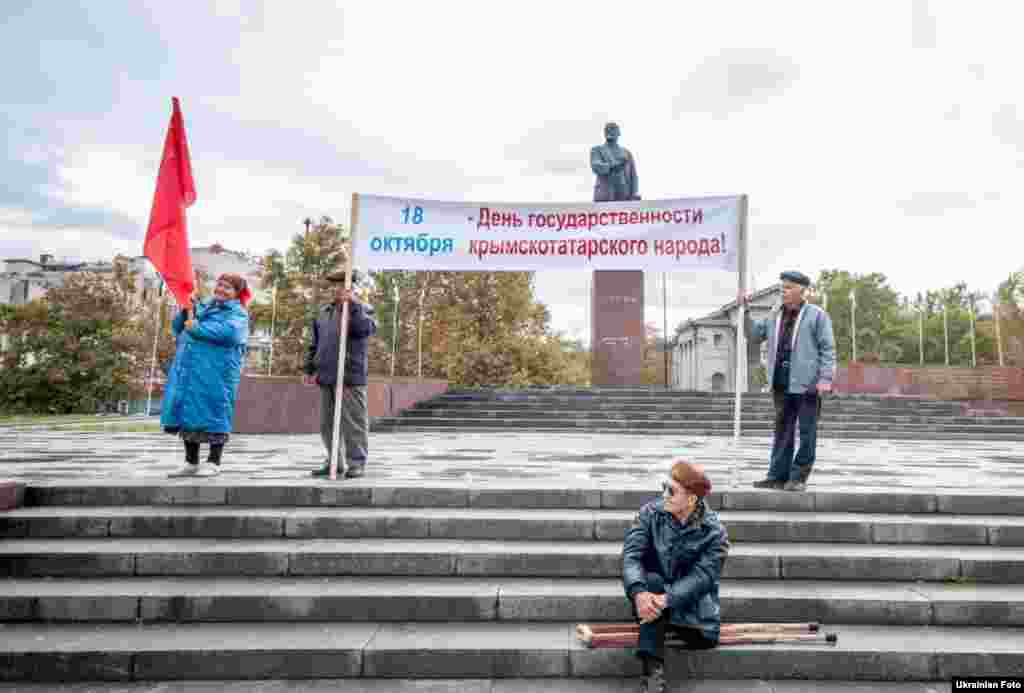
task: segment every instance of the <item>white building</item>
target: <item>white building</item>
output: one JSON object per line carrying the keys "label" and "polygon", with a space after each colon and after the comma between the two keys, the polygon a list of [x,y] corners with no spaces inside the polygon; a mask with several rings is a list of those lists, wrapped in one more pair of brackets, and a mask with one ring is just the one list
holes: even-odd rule
{"label": "white building", "polygon": [[[36,260],[17,258],[6,259],[0,277],[0,304],[22,305],[43,297],[48,289],[61,286],[67,274],[79,272],[113,273],[114,261],[83,262],[64,259],[58,260],[51,255],[43,254]],[[158,278],[146,258],[140,256],[123,260],[128,263],[128,270],[138,276],[139,280],[136,285],[136,298],[142,301],[149,300],[158,286]]]}
{"label": "white building", "polygon": [[[734,392],[736,387],[736,341],[739,312],[737,303],[733,301],[705,317],[688,321],[680,326],[672,353],[672,388],[679,390],[710,392]],[[753,294],[747,312],[753,320],[766,317],[781,304],[781,285],[777,284]],[[759,390],[754,381],[755,368],[766,361],[766,341],[759,344],[748,344],[748,387],[742,388],[744,392]]]}

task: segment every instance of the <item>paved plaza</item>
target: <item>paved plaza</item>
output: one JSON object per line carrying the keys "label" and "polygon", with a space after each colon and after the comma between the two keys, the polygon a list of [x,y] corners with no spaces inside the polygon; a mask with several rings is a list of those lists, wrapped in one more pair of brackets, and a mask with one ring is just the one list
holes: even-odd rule
{"label": "paved plaza", "polygon": [[[743,437],[735,447],[732,438],[676,435],[624,436],[609,434],[545,433],[371,433],[371,460],[365,479],[334,483],[365,484],[523,485],[533,487],[651,487],[659,481],[672,458],[682,456],[705,465],[717,489],[744,487],[765,475],[772,440],[765,436]],[[863,490],[868,489],[1024,493],[1024,444],[1010,441],[847,440],[823,438],[818,442],[818,458],[810,486],[812,490]],[[0,477],[30,482],[163,480],[184,462],[179,439],[162,433],[82,432],[71,429],[48,430],[29,427],[0,427]],[[172,483],[235,483],[250,480],[314,482],[307,474],[325,458],[317,435],[234,435],[226,448],[222,475],[216,481],[184,480]]]}

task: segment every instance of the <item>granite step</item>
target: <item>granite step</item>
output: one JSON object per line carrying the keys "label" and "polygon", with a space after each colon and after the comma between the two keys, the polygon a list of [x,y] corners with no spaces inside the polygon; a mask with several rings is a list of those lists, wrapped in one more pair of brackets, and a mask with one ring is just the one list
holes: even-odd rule
{"label": "granite step", "polygon": [[[264,621],[405,622],[489,621],[510,622],[623,622],[632,620],[620,579],[455,577],[411,578],[382,576],[371,581],[361,577],[225,577],[213,581],[199,577],[7,579],[1,582],[0,619],[7,622],[226,622]],[[721,584],[722,619],[726,622],[768,622],[809,621],[885,625],[979,626],[1024,627],[1024,585],[788,580],[725,580]]]}
{"label": "granite step", "polygon": [[[615,577],[621,576],[621,541],[486,541],[423,539],[275,539],[253,540],[223,539],[11,539],[0,541],[0,577],[201,576],[310,576]],[[722,573],[728,579],[796,579],[854,581],[957,581],[1008,584],[1024,581],[1024,549],[981,546],[868,545],[820,543],[734,543]]]}
{"label": "granite step", "polygon": [[[379,507],[303,508],[176,507],[172,506],[104,507],[45,506],[19,509],[0,515],[0,538],[239,538],[352,539],[359,538],[572,541],[621,541],[635,516],[635,510],[535,509],[526,512],[510,508],[401,508]],[[726,511],[719,513],[733,542],[822,542],[864,544],[946,544],[1024,547],[1024,517],[1002,516],[900,515],[828,512]]]}
{"label": "granite step", "polygon": [[[630,650],[589,650],[575,640],[573,623],[288,623],[256,623],[220,624],[8,624],[0,627],[0,679],[8,681],[101,680],[237,680],[335,678],[616,678],[638,676],[639,663]],[[784,679],[884,681],[948,681],[951,676],[995,672],[1005,676],[1024,675],[1024,630],[1000,628],[827,624],[827,630],[838,634],[837,645],[823,642],[729,646],[701,652],[668,651],[666,664],[670,676],[695,679]]]}
{"label": "granite step", "polygon": [[[464,433],[470,430],[475,433],[505,433],[518,430],[527,430],[534,432],[634,435],[663,434],[669,432],[691,436],[733,436],[732,422],[727,425],[657,426],[634,423],[616,425],[612,422],[601,422],[593,423],[574,421],[559,423],[548,420],[538,423],[524,424],[494,421],[481,421],[468,424],[462,420],[449,419],[443,420],[416,421],[384,418],[373,422],[370,430],[375,433]],[[844,428],[835,429],[819,426],[819,433],[825,433],[829,438],[857,440],[870,439],[945,441],[975,441],[983,434],[986,441],[1024,441],[1024,432],[997,432],[986,433],[954,431],[940,432],[930,429],[915,429],[895,431],[878,427],[855,430]],[[763,437],[772,433],[772,427],[762,424],[742,424],[742,435]]]}
{"label": "granite step", "polygon": [[[290,680],[257,680],[244,682],[214,681],[197,681],[114,683],[97,682],[72,684],[64,683],[36,683],[0,684],[0,693],[571,693],[635,693],[638,687],[637,678],[573,679],[388,679],[368,678],[340,681],[336,679]],[[775,681],[726,679],[710,681],[670,679],[668,693],[948,693],[949,681],[918,682],[792,681]]]}
{"label": "granite step", "polygon": [[[144,506],[201,508],[221,506],[300,509],[309,507],[404,508],[556,509],[620,510],[634,513],[644,504],[662,494],[657,481],[639,486],[635,482],[616,484],[581,483],[571,488],[527,482],[463,482],[400,484],[367,480],[336,482],[308,480],[231,482],[220,479],[203,480],[42,482],[27,485],[25,493],[26,510],[42,507]],[[1024,494],[1011,491],[920,490],[911,488],[875,487],[838,487],[795,493],[728,486],[728,468],[716,473],[716,465],[708,464],[709,473],[723,479],[709,497],[710,506],[721,512],[746,511],[998,516],[1003,517],[1024,516]]]}
{"label": "granite step", "polygon": [[[676,408],[637,408],[633,409],[613,407],[598,410],[570,411],[563,409],[531,409],[512,407],[502,409],[488,406],[484,408],[426,407],[408,409],[399,417],[405,419],[434,418],[455,418],[466,415],[478,417],[517,419],[526,418],[584,418],[590,420],[599,420],[603,418],[644,421],[653,420],[682,421],[732,421],[733,411],[725,409],[714,411],[701,410],[689,411]],[[890,415],[868,412],[859,413],[827,411],[827,421],[833,423],[897,424],[908,425],[986,425],[1024,428],[1024,417],[996,417],[899,413]],[[774,421],[774,409],[766,409],[754,412],[743,411],[743,421]]]}
{"label": "granite step", "polygon": [[[410,413],[384,420],[407,422],[417,425],[429,425],[433,422],[447,422],[458,421],[461,426],[467,429],[483,426],[506,426],[516,428],[530,428],[557,425],[573,428],[591,426],[624,427],[641,427],[651,429],[676,429],[694,427],[727,430],[732,432],[733,420],[725,418],[705,421],[697,421],[687,417],[667,418],[650,418],[630,417],[611,414],[601,415],[571,415],[553,412],[546,417],[506,417],[473,411],[460,416],[414,415]],[[852,422],[843,422],[823,418],[818,425],[819,432],[835,431],[850,432],[873,432],[876,436],[881,432],[890,433],[922,431],[940,436],[944,433],[966,433],[984,437],[990,434],[1024,434],[1024,427],[1010,426],[976,421],[961,424],[943,423],[923,425],[875,420]],[[747,421],[741,420],[741,427],[747,430],[773,430],[774,422],[766,418]]]}

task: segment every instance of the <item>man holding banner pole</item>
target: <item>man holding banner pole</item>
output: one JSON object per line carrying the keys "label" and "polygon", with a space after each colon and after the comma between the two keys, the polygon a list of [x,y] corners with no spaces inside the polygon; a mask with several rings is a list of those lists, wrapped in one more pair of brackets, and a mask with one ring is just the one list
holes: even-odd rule
{"label": "man holding banner pole", "polygon": [[[792,271],[781,273],[783,297],[783,307],[774,315],[760,321],[745,320],[745,331],[749,339],[757,341],[768,340],[768,372],[772,377],[775,411],[775,430],[769,470],[766,478],[753,484],[757,488],[793,491],[804,491],[815,460],[817,424],[821,407],[821,396],[831,391],[835,372],[835,344],[831,321],[827,313],[819,307],[806,302],[804,294],[811,281],[804,273]],[[794,457],[796,427],[800,430],[800,446]],[[748,303],[751,295],[741,293],[741,302]]]}
{"label": "man holding banner pole", "polygon": [[[362,303],[352,285],[352,270],[330,274],[325,278],[336,285],[334,301],[322,307],[312,325],[312,340],[306,358],[304,383],[320,385],[321,394],[320,431],[328,456],[323,466],[311,473],[315,477],[336,478],[339,452],[344,452],[342,474],[346,478],[363,477],[368,454],[368,340],[377,330],[373,307]],[[347,334],[346,340],[339,339],[341,334]]]}

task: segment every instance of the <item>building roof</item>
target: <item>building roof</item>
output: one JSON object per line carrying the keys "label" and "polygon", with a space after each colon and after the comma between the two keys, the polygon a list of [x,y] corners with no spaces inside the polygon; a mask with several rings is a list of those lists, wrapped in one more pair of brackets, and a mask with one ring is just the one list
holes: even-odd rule
{"label": "building roof", "polygon": [[[705,316],[688,320],[680,325],[677,329],[677,333],[695,327],[733,327],[732,321],[728,317],[729,313],[737,307],[737,301],[734,300]],[[752,294],[751,302],[780,292],[781,284],[776,283]]]}

